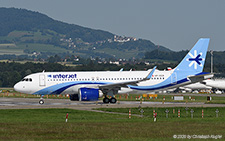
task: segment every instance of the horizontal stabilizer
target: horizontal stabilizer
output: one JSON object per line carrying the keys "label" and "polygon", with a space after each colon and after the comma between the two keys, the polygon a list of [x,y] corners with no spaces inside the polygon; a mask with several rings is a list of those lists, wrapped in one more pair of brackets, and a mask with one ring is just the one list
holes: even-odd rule
{"label": "horizontal stabilizer", "polygon": [[188,79],[191,80],[191,83],[200,82],[206,79],[212,78],[214,75],[213,73],[209,73],[200,75],[193,76],[189,76]]}

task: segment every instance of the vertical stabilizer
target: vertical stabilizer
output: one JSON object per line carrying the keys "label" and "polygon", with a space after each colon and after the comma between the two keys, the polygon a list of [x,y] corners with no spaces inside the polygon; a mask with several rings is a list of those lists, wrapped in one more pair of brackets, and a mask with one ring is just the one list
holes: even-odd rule
{"label": "vertical stabilizer", "polygon": [[175,69],[174,71],[182,71],[187,72],[187,74],[194,74],[201,73],[203,70],[206,58],[206,56],[210,39],[208,38],[200,38],[196,44],[194,46],[189,52]]}

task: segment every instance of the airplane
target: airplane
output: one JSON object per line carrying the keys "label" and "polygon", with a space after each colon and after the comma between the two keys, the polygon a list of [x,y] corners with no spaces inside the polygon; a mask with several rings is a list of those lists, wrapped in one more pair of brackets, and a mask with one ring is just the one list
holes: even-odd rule
{"label": "airplane", "polygon": [[221,90],[221,91],[225,90],[225,80],[223,79],[209,79],[205,80],[201,81],[203,82],[199,82],[191,84],[181,87],[179,87],[179,89],[188,91],[197,90],[214,90],[216,92],[215,90]]}
{"label": "airplane", "polygon": [[[42,97],[46,95],[70,94],[70,100],[89,101],[97,101],[99,97],[103,97],[103,103],[116,103],[117,101],[115,97],[116,94],[131,93],[146,93],[174,88],[193,83],[199,82],[205,79],[211,78],[213,74],[202,72],[204,65],[207,51],[209,43],[210,38],[200,38],[194,46],[178,65],[178,66],[173,69],[169,71],[165,70],[161,71],[156,69],[156,66],[152,69],[145,71],[96,71],[64,72],[44,72],[31,74],[25,77],[19,82],[14,85],[14,89],[19,92],[29,94],[37,95],[41,95],[41,100],[40,98],[39,104],[44,104],[44,100]],[[108,96],[112,97],[109,100]]]}
{"label": "airplane", "polygon": [[225,90],[225,80],[223,79],[216,79],[212,80],[214,79],[208,79],[210,80],[206,80],[202,82],[202,84],[206,84],[205,85],[213,88],[219,90],[217,89],[221,90]]}
{"label": "airplane", "polygon": [[210,90],[213,88],[209,86],[202,84],[207,80],[204,80],[204,81],[191,84],[181,87],[179,89],[191,92],[191,91],[196,90]]}

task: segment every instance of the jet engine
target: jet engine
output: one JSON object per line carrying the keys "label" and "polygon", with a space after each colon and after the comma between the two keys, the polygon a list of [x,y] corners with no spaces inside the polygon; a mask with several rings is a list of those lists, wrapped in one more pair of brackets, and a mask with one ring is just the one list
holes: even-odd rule
{"label": "jet engine", "polygon": [[91,88],[80,88],[78,92],[78,94],[70,94],[70,100],[75,101],[97,101],[99,97],[102,97],[103,95],[99,89]]}

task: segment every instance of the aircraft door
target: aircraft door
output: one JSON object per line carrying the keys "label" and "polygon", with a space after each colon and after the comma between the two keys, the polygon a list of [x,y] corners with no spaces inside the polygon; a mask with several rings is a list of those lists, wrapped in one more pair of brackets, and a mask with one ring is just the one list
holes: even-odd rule
{"label": "aircraft door", "polygon": [[177,82],[177,76],[176,72],[173,72],[171,75],[171,84],[176,84]]}
{"label": "aircraft door", "polygon": [[41,86],[45,86],[46,84],[45,79],[45,75],[44,74],[40,74],[39,77],[39,85]]}

